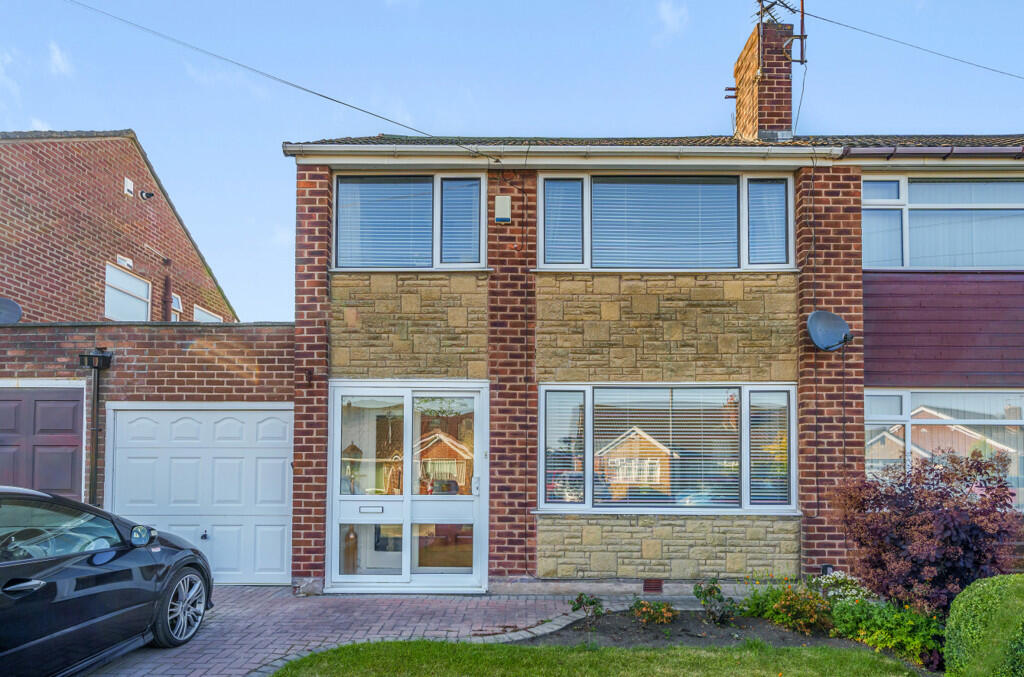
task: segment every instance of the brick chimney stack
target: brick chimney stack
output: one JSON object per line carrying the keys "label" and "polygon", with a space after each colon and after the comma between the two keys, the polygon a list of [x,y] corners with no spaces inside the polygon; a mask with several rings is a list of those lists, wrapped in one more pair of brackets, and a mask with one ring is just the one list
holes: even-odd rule
{"label": "brick chimney stack", "polygon": [[793,25],[766,22],[756,25],[734,66],[736,106],[736,137],[745,140],[777,141],[791,138],[793,121],[792,100],[792,77],[791,56],[793,32]]}

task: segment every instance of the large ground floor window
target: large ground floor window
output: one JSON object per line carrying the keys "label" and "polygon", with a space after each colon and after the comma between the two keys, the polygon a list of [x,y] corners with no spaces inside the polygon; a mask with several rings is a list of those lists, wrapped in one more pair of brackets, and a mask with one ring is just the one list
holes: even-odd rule
{"label": "large ground floor window", "polygon": [[987,457],[1002,452],[1010,459],[1009,479],[1015,491],[1015,508],[1024,509],[1024,391],[957,390],[953,391],[925,390],[868,390],[865,394],[865,469],[871,475],[892,464],[903,464],[908,467],[916,459],[930,459],[941,453],[969,454],[977,450]]}
{"label": "large ground floor window", "polygon": [[676,385],[672,384],[588,385],[552,384],[541,387],[539,504],[542,510],[612,512],[773,512],[796,509],[794,492],[795,387],[784,384],[726,385]]}

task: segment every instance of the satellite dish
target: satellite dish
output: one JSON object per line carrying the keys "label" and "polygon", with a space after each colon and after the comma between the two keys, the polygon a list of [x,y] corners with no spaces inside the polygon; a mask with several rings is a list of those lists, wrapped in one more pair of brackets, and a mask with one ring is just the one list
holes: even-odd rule
{"label": "satellite dish", "polygon": [[22,309],[18,303],[11,299],[0,297],[0,324],[13,324],[18,322],[22,316]]}
{"label": "satellite dish", "polygon": [[853,336],[848,324],[838,315],[829,311],[817,310],[810,314],[807,321],[807,328],[811,339],[817,348],[826,351],[834,351],[851,341]]}

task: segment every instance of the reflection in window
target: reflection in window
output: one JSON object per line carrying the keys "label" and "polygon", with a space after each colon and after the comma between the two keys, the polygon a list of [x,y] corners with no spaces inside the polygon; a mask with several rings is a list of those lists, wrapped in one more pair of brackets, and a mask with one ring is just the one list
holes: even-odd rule
{"label": "reflection in window", "polygon": [[471,495],[474,470],[474,397],[441,397],[421,396],[413,399],[413,424],[415,432],[413,454],[413,493],[424,495]]}
{"label": "reflection in window", "polygon": [[37,501],[12,498],[0,503],[0,563],[13,561],[50,558],[107,549],[121,545],[122,540],[113,523],[102,517],[70,507]]}
{"label": "reflection in window", "polygon": [[473,525],[469,524],[413,524],[416,547],[414,553],[413,572],[472,573],[473,559]]}
{"label": "reflection in window", "polygon": [[740,498],[739,403],[738,389],[654,388],[594,388],[594,505],[699,506],[738,506]]}
{"label": "reflection in window", "polygon": [[759,391],[750,393],[749,405],[750,431],[750,505],[784,505],[790,502],[789,441],[789,397],[786,391],[775,392]]}
{"label": "reflection in window", "polygon": [[891,465],[903,465],[905,461],[905,434],[903,425],[898,424],[894,425],[865,425],[865,471],[870,476],[876,476],[885,468]]}
{"label": "reflection in window", "polygon": [[402,575],[402,524],[339,524],[339,575]]}
{"label": "reflection in window", "polygon": [[340,493],[344,495],[402,495],[403,482],[402,474],[403,462],[403,397],[342,397],[342,418],[340,436]]}
{"label": "reflection in window", "polygon": [[584,456],[585,450],[584,427],[584,401],[585,395],[583,391],[549,391],[545,397],[544,464],[545,473],[544,486],[546,501],[554,503],[582,503],[584,499]]}

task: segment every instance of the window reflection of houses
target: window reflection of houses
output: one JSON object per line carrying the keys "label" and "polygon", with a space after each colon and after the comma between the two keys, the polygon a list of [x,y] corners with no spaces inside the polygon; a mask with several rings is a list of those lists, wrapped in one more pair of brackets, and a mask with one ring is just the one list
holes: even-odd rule
{"label": "window reflection of houses", "polygon": [[436,428],[422,435],[415,445],[413,459],[418,471],[420,494],[471,494],[471,479],[473,475],[473,450],[447,433]]}
{"label": "window reflection of houses", "polygon": [[671,478],[671,464],[676,455],[667,447],[638,427],[634,426],[595,452],[595,473],[607,487],[607,497],[611,500],[622,500],[639,494],[658,495],[667,500],[672,495]]}

